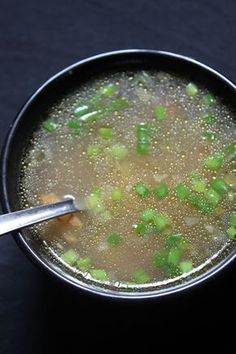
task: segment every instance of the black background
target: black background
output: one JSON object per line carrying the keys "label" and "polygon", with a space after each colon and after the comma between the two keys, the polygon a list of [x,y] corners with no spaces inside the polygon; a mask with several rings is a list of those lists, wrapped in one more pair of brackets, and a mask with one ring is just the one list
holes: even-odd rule
{"label": "black background", "polygon": [[[236,0],[177,1],[161,0],[90,0],[86,1],[78,0],[38,1],[0,0],[0,141],[1,147],[7,131],[18,110],[30,94],[44,81],[61,69],[79,60],[98,53],[112,50],[128,48],[143,48],[167,50],[193,57],[211,66],[236,82]],[[196,289],[163,301],[159,300],[135,303],[114,302],[104,299],[89,297],[64,288],[43,274],[30,263],[17,247],[10,235],[0,238],[0,354],[28,354],[60,352],[60,347],[65,354],[79,352],[86,339],[87,350],[93,344],[102,344],[112,351],[118,349],[121,339],[127,337],[131,343],[144,347],[155,341],[158,352],[158,346],[167,335],[167,347],[173,339],[177,347],[183,339],[193,334],[198,342],[213,331],[212,342],[219,343],[223,341],[223,331],[227,333],[229,339],[231,326],[227,319],[235,317],[235,276],[236,266],[232,265],[219,276]]]}

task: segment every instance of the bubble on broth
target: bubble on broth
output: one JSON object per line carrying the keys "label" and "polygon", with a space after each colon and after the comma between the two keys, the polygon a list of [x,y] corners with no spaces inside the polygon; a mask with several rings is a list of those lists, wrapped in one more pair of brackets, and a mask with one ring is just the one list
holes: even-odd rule
{"label": "bubble on broth", "polygon": [[[215,96],[213,104],[203,104],[203,98],[210,93],[204,87],[199,87],[196,95],[189,97],[186,93],[187,79],[163,72],[153,72],[126,72],[113,74],[87,83],[52,107],[48,113],[51,121],[56,123],[56,128],[50,131],[41,127],[35,132],[21,163],[22,176],[20,185],[22,207],[42,204],[42,196],[54,195],[60,199],[65,195],[71,194],[79,199],[87,198],[96,188],[100,190],[101,205],[99,213],[85,212],[77,213],[73,222],[54,220],[33,227],[33,231],[44,244],[47,250],[58,261],[76,274],[82,273],[86,278],[119,286],[134,286],[138,283],[145,287],[151,284],[163,286],[209,267],[213,259],[218,259],[231,241],[226,235],[230,216],[235,209],[235,199],[233,194],[229,200],[228,194],[221,197],[211,213],[204,214],[189,201],[181,202],[176,198],[175,189],[179,183],[183,183],[194,193],[203,198],[215,176],[223,178],[230,173],[234,178],[234,185],[231,189],[231,193],[235,193],[235,163],[225,158],[223,166],[216,170],[204,169],[203,162],[208,156],[225,150],[230,143],[235,143],[235,132],[234,113]],[[140,213],[150,208],[170,219],[170,225],[160,232],[156,229],[140,235],[135,232],[135,225],[140,224]],[[150,149],[148,154],[141,155],[137,153],[137,126],[142,123],[148,124]],[[180,252],[177,246],[166,247],[167,238],[174,234],[181,234],[188,246]],[[135,192],[134,187],[138,182],[147,184],[150,190],[148,197],[142,198]],[[152,190],[161,182],[168,186],[168,196],[158,199]],[[193,174],[206,184],[206,191],[194,191]],[[75,128],[81,117],[86,118],[87,113],[97,115],[100,119],[94,119]],[[165,265],[155,266],[154,257],[157,251],[165,256]],[[112,128],[112,137],[107,139],[99,136],[99,128]],[[112,190],[120,190],[122,195],[121,200],[114,201],[111,196]],[[154,111],[159,104],[160,116],[165,109],[165,117],[161,119],[157,118]],[[66,262],[62,255],[71,250],[72,261]],[[85,109],[84,117],[75,114],[75,109]],[[125,154],[121,159],[114,158],[114,153]],[[113,244],[109,244],[108,239],[113,234]],[[87,152],[90,145],[91,153]],[[177,255],[175,259],[171,252]],[[128,102],[124,109],[124,102]],[[167,262],[171,259],[173,264]],[[151,225],[145,225],[151,229]]]}

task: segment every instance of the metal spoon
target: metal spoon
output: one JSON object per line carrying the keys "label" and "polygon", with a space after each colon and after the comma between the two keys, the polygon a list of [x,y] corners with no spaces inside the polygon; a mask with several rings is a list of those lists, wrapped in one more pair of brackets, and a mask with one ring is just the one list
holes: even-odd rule
{"label": "metal spoon", "polygon": [[82,202],[78,204],[72,196],[65,196],[63,200],[59,202],[48,204],[30,208],[6,214],[0,215],[0,236],[10,232],[38,223],[54,218],[68,214],[80,211],[86,209]]}

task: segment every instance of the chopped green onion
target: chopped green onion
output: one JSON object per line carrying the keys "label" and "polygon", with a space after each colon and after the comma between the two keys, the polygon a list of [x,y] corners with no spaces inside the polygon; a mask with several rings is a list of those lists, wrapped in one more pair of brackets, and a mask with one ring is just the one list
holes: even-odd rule
{"label": "chopped green onion", "polygon": [[149,186],[144,183],[140,182],[139,182],[135,184],[134,187],[135,192],[141,197],[147,197],[149,196],[151,191],[150,190]]}
{"label": "chopped green onion", "polygon": [[148,209],[144,209],[140,214],[140,216],[141,220],[145,222],[145,223],[152,222],[154,219],[156,215],[157,214],[155,210],[150,208],[146,208]]}
{"label": "chopped green onion", "polygon": [[181,254],[181,253],[180,249],[176,248],[171,248],[169,251],[167,258],[167,263],[171,265],[177,266],[178,265]]}
{"label": "chopped green onion", "polygon": [[115,84],[108,84],[108,85],[102,88],[101,91],[101,95],[111,97],[109,96],[113,96],[116,93],[118,88],[117,87]]}
{"label": "chopped green onion", "polygon": [[156,252],[155,252],[152,259],[153,266],[157,268],[162,267],[164,267],[166,265],[167,259],[167,254],[163,252],[158,252],[160,251]]}
{"label": "chopped green onion", "polygon": [[86,199],[86,203],[89,209],[94,209],[98,207],[100,205],[101,201],[100,197],[99,195],[95,193],[91,193]]}
{"label": "chopped green onion", "polygon": [[209,200],[209,203],[215,207],[220,201],[221,200],[221,196],[212,188],[211,188],[205,193],[205,197],[208,202]]}
{"label": "chopped green onion", "polygon": [[123,193],[122,193],[121,189],[117,188],[114,188],[111,193],[111,197],[112,201],[116,202],[121,201],[123,197]]}
{"label": "chopped green onion", "polygon": [[142,269],[140,269],[138,270],[133,273],[132,280],[136,283],[141,284],[146,283],[150,281],[150,276]]}
{"label": "chopped green onion", "polygon": [[107,242],[109,246],[116,246],[120,244],[122,240],[120,235],[117,233],[114,233],[110,234],[107,238]]}
{"label": "chopped green onion", "polygon": [[174,233],[169,235],[168,236],[166,240],[165,245],[166,248],[175,247],[182,249],[184,249],[185,248],[187,243],[185,238],[184,238],[182,234],[178,233]]}
{"label": "chopped green onion", "polygon": [[206,185],[205,181],[198,179],[194,179],[192,183],[192,189],[197,192],[200,193],[202,193],[206,191]]}
{"label": "chopped green onion", "polygon": [[87,257],[83,258],[79,258],[76,263],[76,267],[84,271],[88,271],[91,266],[91,259]]}
{"label": "chopped green onion", "polygon": [[184,185],[184,184],[181,183],[179,184],[175,187],[175,191],[177,199],[180,199],[178,200],[182,201],[186,200],[190,193],[190,192],[189,188]]}
{"label": "chopped green onion", "polygon": [[123,159],[127,156],[128,152],[127,148],[124,145],[120,144],[116,144],[112,146],[111,146],[109,150],[112,156],[117,159]]}
{"label": "chopped green onion", "polygon": [[50,132],[50,133],[55,131],[58,126],[58,124],[53,121],[54,120],[49,119],[47,120],[42,123],[42,127],[47,131]]}
{"label": "chopped green onion", "polygon": [[102,117],[102,111],[98,110],[94,111],[93,111],[80,116],[79,119],[80,122],[89,123],[91,123]]}
{"label": "chopped green onion", "polygon": [[198,93],[198,89],[196,85],[193,83],[189,83],[186,87],[186,94],[189,96],[194,96]]}
{"label": "chopped green onion", "polygon": [[214,96],[209,93],[204,95],[203,94],[202,100],[203,104],[207,106],[210,106],[214,104],[215,103],[215,99]]}
{"label": "chopped green onion", "polygon": [[154,111],[155,117],[161,121],[166,119],[166,110],[164,106],[160,104],[158,104],[154,109]]}
{"label": "chopped green onion", "polygon": [[232,239],[236,238],[236,228],[234,226],[230,226],[227,231],[226,231],[229,238]]}
{"label": "chopped green onion", "polygon": [[211,131],[207,131],[202,134],[204,140],[212,141],[216,140],[217,136],[217,134]]}
{"label": "chopped green onion", "polygon": [[224,154],[221,152],[217,152],[207,157],[204,161],[204,165],[206,168],[215,171],[213,170],[217,170],[222,167],[222,166],[224,162]]}
{"label": "chopped green onion", "polygon": [[236,212],[233,212],[230,218],[230,225],[234,227],[236,227]]}
{"label": "chopped green onion", "polygon": [[136,133],[137,141],[137,153],[141,155],[144,155],[149,153],[150,149],[150,129],[149,125],[144,123],[140,123],[137,127]]}
{"label": "chopped green onion", "polygon": [[129,106],[129,102],[124,98],[117,98],[113,100],[112,101],[112,102],[104,108],[104,112],[107,113],[111,113],[128,108]]}
{"label": "chopped green onion", "polygon": [[96,194],[99,198],[101,195],[102,190],[101,187],[97,186],[96,186],[94,188],[93,186],[92,193],[92,194]]}
{"label": "chopped green onion", "polygon": [[85,105],[77,107],[74,111],[74,115],[78,118],[79,118],[85,114],[88,113],[89,109],[88,106]]}
{"label": "chopped green onion", "polygon": [[213,211],[213,206],[209,201],[205,200],[205,198],[204,197],[192,192],[192,193],[189,194],[188,199],[189,202],[203,213],[209,213]]}
{"label": "chopped green onion", "polygon": [[218,193],[221,195],[223,195],[228,192],[229,188],[229,185],[221,178],[220,177],[216,177],[211,183],[211,187]]}
{"label": "chopped green onion", "polygon": [[69,120],[67,124],[68,127],[72,129],[79,129],[83,126],[81,126],[81,122],[80,122],[76,119],[73,118]]}
{"label": "chopped green onion", "polygon": [[156,197],[156,198],[161,199],[165,198],[168,194],[168,187],[166,183],[163,182],[159,184],[153,189],[153,192]]}
{"label": "chopped green onion", "polygon": [[156,213],[154,217],[153,222],[158,231],[163,231],[170,223],[170,222],[167,216],[163,214],[157,213]]}
{"label": "chopped green onion", "polygon": [[94,279],[95,278],[97,280],[104,281],[108,280],[108,276],[105,270],[101,269],[93,269],[89,271],[91,272],[90,273]]}
{"label": "chopped green onion", "polygon": [[97,156],[100,152],[100,146],[97,144],[90,144],[92,145],[88,145],[86,154],[87,154],[88,157],[92,157]]}
{"label": "chopped green onion", "polygon": [[112,128],[107,127],[103,127],[99,129],[99,136],[104,139],[107,140],[111,139],[113,135]]}
{"label": "chopped green onion", "polygon": [[132,225],[133,228],[136,234],[140,236],[145,234],[147,231],[147,225],[143,223],[138,223],[140,224],[136,224]]}
{"label": "chopped green onion", "polygon": [[181,275],[180,270],[178,265],[176,265],[169,263],[167,269],[169,273],[172,276],[170,277],[175,277]]}
{"label": "chopped green onion", "polygon": [[61,259],[68,264],[72,266],[73,265],[75,264],[78,259],[78,254],[72,249],[67,250],[65,253],[64,252],[61,256]]}
{"label": "chopped green onion", "polygon": [[192,270],[192,268],[193,266],[191,261],[183,261],[179,263],[179,267],[182,273],[187,273]]}

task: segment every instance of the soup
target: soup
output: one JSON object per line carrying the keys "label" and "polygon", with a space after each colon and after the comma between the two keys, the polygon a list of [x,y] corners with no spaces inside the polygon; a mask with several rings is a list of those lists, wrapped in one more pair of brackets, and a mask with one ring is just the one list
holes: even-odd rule
{"label": "soup", "polygon": [[69,194],[86,203],[86,210],[34,226],[31,231],[40,241],[60,266],[77,276],[118,287],[131,286],[163,285],[199,274],[217,262],[236,236],[235,190],[236,186],[236,154],[234,113],[210,92],[185,78],[170,73],[150,71],[120,72],[96,79],[84,84],[50,108],[42,124],[34,134],[21,162],[21,204],[25,207],[54,202]]}

